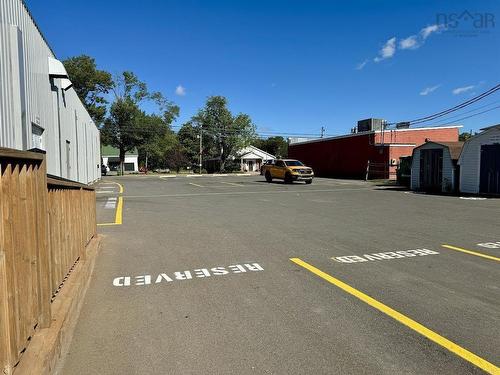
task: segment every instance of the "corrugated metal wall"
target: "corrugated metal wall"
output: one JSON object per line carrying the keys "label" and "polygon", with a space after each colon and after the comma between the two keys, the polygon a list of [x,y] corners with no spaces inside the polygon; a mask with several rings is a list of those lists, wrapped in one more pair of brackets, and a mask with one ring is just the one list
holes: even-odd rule
{"label": "corrugated metal wall", "polygon": [[[84,183],[89,183],[100,178],[100,139],[99,132],[73,89],[65,91],[61,89],[60,79],[49,79],[48,58],[55,56],[39,31],[30,14],[21,0],[0,0],[0,146],[24,150],[35,148],[40,140],[42,147],[47,153],[47,166],[48,173]],[[33,134],[33,128],[44,131],[38,139]]]}

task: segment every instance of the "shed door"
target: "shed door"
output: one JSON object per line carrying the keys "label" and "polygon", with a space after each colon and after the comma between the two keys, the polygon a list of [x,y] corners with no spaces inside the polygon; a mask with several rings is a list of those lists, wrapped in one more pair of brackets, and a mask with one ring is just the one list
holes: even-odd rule
{"label": "shed door", "polygon": [[500,194],[500,144],[496,144],[492,145],[481,145],[480,181],[480,192],[490,194]]}
{"label": "shed door", "polygon": [[422,190],[439,192],[442,191],[442,179],[443,157],[443,149],[421,149],[420,152],[420,187]]}

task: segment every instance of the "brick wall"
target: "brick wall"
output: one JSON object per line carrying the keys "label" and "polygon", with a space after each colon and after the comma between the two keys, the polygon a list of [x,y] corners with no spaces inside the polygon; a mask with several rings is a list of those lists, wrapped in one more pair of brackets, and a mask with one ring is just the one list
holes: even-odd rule
{"label": "brick wall", "polygon": [[[441,129],[435,128],[433,129],[416,129],[385,131],[383,135],[379,133],[358,134],[298,144],[292,144],[289,148],[289,157],[300,160],[313,168],[317,176],[355,178],[364,178],[368,160],[373,163],[385,163],[389,165],[391,159],[395,159],[398,163],[401,156],[408,156],[412,154],[413,148],[422,144],[428,139],[435,141],[458,141],[458,128],[449,128]],[[415,144],[415,146],[375,146],[382,143]],[[390,167],[391,175],[395,174],[395,167]]]}

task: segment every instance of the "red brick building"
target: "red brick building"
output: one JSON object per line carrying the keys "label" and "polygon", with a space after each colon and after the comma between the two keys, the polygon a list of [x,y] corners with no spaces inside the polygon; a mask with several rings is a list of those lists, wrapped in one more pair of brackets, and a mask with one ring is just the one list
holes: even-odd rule
{"label": "red brick building", "polygon": [[289,145],[289,157],[300,160],[313,168],[316,176],[355,178],[365,178],[369,166],[369,178],[395,178],[397,165],[400,157],[411,156],[414,148],[424,143],[426,139],[434,141],[451,142],[458,141],[460,126],[448,126],[444,127],[433,127],[367,131],[292,144]]}

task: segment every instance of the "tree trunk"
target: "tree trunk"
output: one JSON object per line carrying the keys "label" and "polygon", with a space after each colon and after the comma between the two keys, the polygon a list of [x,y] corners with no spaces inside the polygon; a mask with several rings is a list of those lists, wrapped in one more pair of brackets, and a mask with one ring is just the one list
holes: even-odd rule
{"label": "tree trunk", "polygon": [[119,151],[120,167],[120,174],[123,175],[124,175],[124,165],[125,155],[125,151],[121,146]]}

